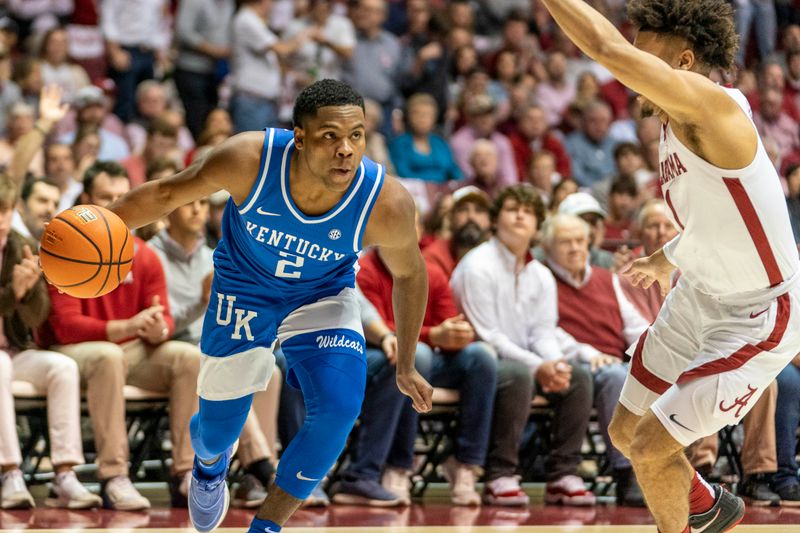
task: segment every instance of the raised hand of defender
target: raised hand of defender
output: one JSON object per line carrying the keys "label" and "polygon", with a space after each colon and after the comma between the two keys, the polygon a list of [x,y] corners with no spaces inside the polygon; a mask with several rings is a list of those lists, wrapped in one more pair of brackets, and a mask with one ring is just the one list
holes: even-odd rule
{"label": "raised hand of defender", "polygon": [[69,109],[69,104],[62,103],[62,88],[58,85],[52,84],[45,87],[41,90],[39,104],[39,120],[45,123],[48,128],[62,120],[66,115]]}
{"label": "raised hand of defender", "polygon": [[408,396],[412,399],[413,407],[417,412],[422,413],[430,411],[432,404],[432,397],[433,387],[414,369],[409,372],[398,372],[396,378],[398,389],[404,394]]}
{"label": "raised hand of defender", "polygon": [[22,261],[13,267],[12,276],[12,287],[16,301],[21,301],[24,297],[35,285],[38,281],[41,275],[41,271],[38,260],[38,257],[33,254],[29,246],[25,245],[23,249],[23,257]]}
{"label": "raised hand of defender", "polygon": [[671,276],[676,267],[668,261],[662,249],[647,257],[635,260],[622,274],[630,279],[632,284],[647,289],[654,283],[658,283],[660,287],[662,295],[666,295],[669,291],[671,286]]}

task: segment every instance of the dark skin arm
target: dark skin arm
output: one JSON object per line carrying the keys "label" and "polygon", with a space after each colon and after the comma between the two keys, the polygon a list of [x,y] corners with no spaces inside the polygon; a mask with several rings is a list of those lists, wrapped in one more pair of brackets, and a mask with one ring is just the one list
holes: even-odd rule
{"label": "dark skin arm", "polygon": [[703,68],[688,44],[641,31],[635,47],[627,41],[611,22],[582,0],[543,0],[544,4],[563,31],[584,53],[604,66],[622,83],[663,110],[678,138],[698,155],[715,166],[726,169],[741,169],[752,162],[757,148],[757,135],[751,122],[736,102],[727,96],[724,90],[702,73]]}
{"label": "dark skin arm", "polygon": [[[229,191],[237,205],[241,204],[247,197],[257,176],[264,139],[264,132],[248,132],[231,137],[215,148],[205,157],[197,161],[182,171],[170,177],[146,183],[134,189],[109,206],[132,230],[158,220],[183,205],[208,196],[222,189]],[[236,172],[231,172],[231,161],[236,161]]]}
{"label": "dark skin arm", "polygon": [[399,390],[412,399],[414,409],[420,412],[428,412],[432,405],[432,388],[414,367],[416,345],[426,309],[428,285],[427,272],[416,238],[415,217],[415,206],[409,193],[394,179],[387,176],[366,228],[364,236],[364,247],[377,246],[382,260],[393,277],[393,303],[396,322],[397,348],[397,383]]}

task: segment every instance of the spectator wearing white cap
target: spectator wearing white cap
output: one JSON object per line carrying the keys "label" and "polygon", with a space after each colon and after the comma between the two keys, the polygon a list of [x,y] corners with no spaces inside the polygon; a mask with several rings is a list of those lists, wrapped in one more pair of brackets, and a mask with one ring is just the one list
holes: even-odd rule
{"label": "spectator wearing white cap", "polygon": [[574,215],[584,220],[591,227],[590,244],[590,253],[589,260],[591,265],[608,269],[612,269],[614,262],[613,254],[600,248],[605,237],[605,219],[609,216],[594,197],[584,192],[577,192],[568,196],[559,204],[558,214]]}
{"label": "spectator wearing white cap", "polygon": [[58,126],[58,141],[65,144],[72,144],[75,139],[77,130],[84,126],[97,127],[100,138],[100,151],[98,155],[98,160],[106,160],[121,161],[130,155],[129,145],[124,137],[124,127],[117,117],[108,113],[109,103],[102,89],[96,86],[87,86],[77,91],[75,97],[71,103],[74,110]]}

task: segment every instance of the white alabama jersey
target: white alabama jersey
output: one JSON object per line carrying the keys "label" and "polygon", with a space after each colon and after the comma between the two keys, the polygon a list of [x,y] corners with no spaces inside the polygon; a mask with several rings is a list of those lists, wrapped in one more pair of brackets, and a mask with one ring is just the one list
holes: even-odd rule
{"label": "white alabama jersey", "polygon": [[[680,268],[682,276],[695,288],[707,294],[733,301],[744,300],[785,292],[800,270],[800,263],[790,224],[786,203],[778,175],[759,138],[755,158],[747,167],[737,170],[725,170],[712,165],[691,151],[678,140],[668,123],[662,130],[660,149],[660,186],[671,217],[680,234],[664,247],[667,257]],[[752,113],[748,102],[739,90],[726,88],[727,95],[734,99],[752,120]]]}

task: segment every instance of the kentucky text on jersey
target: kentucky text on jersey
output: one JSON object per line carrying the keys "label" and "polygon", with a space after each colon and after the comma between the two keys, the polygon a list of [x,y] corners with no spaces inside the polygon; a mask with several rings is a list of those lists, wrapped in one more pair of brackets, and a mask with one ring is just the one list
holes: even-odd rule
{"label": "kentucky text on jersey", "polygon": [[326,262],[331,260],[336,261],[343,259],[346,255],[332,250],[320,245],[290,234],[246,221],[246,228],[249,234],[257,241],[273,248],[279,248],[295,255],[304,256],[314,260]]}
{"label": "kentucky text on jersey", "polygon": [[659,185],[663,185],[683,174],[688,171],[681,161],[677,153],[673,153],[668,156],[666,160],[660,162],[660,172]]}

